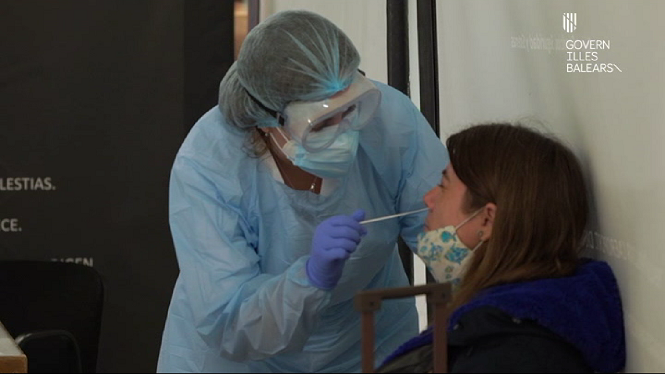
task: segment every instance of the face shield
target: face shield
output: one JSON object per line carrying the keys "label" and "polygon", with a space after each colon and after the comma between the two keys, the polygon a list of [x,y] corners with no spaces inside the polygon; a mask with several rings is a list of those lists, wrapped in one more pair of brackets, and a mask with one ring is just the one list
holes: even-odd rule
{"label": "face shield", "polygon": [[309,152],[316,152],[328,148],[337,138],[341,134],[349,130],[360,130],[374,114],[380,103],[381,93],[375,85],[361,74],[356,72],[353,82],[345,90],[341,91],[329,98],[314,102],[293,102],[287,105],[283,113],[284,128],[290,137],[299,143]]}

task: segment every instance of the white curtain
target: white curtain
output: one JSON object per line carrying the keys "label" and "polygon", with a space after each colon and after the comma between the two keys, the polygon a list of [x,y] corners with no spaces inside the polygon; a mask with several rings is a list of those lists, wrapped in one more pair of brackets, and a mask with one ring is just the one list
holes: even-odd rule
{"label": "white curtain", "polygon": [[[618,275],[625,309],[628,356],[628,372],[662,371],[665,367],[665,307],[663,272],[665,268],[665,149],[665,27],[665,2],[603,0],[595,1],[487,1],[468,0],[464,1],[436,1],[441,132],[443,138],[469,124],[492,121],[522,121],[557,135],[573,148],[582,161],[593,193],[592,222],[587,233],[588,254],[609,262]],[[563,13],[576,13],[575,31],[569,33],[564,28]],[[599,40],[609,43],[609,49],[592,49],[587,40]],[[606,72],[582,72],[595,69]]]}

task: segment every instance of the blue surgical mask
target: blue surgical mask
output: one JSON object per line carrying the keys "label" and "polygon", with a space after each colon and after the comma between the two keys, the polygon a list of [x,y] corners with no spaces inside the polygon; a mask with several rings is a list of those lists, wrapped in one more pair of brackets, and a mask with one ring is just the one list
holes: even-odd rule
{"label": "blue surgical mask", "polygon": [[346,175],[355,160],[359,142],[359,131],[353,130],[349,130],[337,136],[333,143],[325,149],[315,152],[308,152],[296,140],[289,139],[285,145],[281,148],[282,151],[293,164],[314,175],[323,178],[340,178]]}
{"label": "blue surgical mask", "polygon": [[416,253],[423,261],[434,278],[438,282],[451,282],[455,286],[459,284],[466,268],[465,266],[470,258],[473,251],[479,247],[483,242],[478,243],[475,248],[469,249],[459,238],[457,234],[457,230],[483,210],[481,208],[457,226],[448,225],[442,228],[418,234],[418,242]]}

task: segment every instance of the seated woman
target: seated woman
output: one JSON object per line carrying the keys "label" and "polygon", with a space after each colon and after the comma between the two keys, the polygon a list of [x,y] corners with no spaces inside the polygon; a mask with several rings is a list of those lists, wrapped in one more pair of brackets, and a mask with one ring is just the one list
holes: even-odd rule
{"label": "seated woman", "polygon": [[[425,195],[424,200],[429,208],[425,231],[419,238],[418,253],[438,282],[453,282],[455,292],[449,309],[448,342],[448,370],[453,372],[615,372],[624,369],[625,345],[622,307],[617,282],[607,263],[579,257],[588,213],[587,192],[579,164],[572,152],[556,140],[524,127],[505,124],[471,126],[447,139],[451,162],[444,170],[440,184]],[[407,342],[385,360],[377,372],[431,371],[432,328]]]}

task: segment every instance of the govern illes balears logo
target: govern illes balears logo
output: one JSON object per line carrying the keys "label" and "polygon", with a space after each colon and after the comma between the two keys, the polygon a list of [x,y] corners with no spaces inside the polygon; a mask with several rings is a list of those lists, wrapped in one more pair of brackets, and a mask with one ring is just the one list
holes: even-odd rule
{"label": "govern illes balears logo", "polygon": [[563,13],[563,28],[566,32],[571,33],[575,31],[577,23],[577,13]]}
{"label": "govern illes balears logo", "polygon": [[[601,61],[601,54],[611,49],[611,44],[610,40],[594,39],[570,39],[565,41],[566,57],[566,72],[571,73],[613,73],[622,71],[616,64]],[[563,13],[563,29],[568,33],[574,32],[577,28],[577,13]]]}
{"label": "govern illes balears logo", "polygon": [[[556,12],[557,17],[562,14],[564,34],[559,31],[559,35],[548,34],[522,34],[510,36],[510,47],[514,49],[522,49],[529,53],[547,53],[557,59],[557,70],[561,65],[566,73],[621,73],[622,69],[613,62],[607,60],[617,55],[613,51],[615,45],[608,39],[599,38],[595,35],[587,36],[592,31],[588,26],[587,17],[581,12],[578,24],[578,13],[562,13]],[[593,13],[592,20],[602,19],[602,15]],[[559,65],[561,57],[564,57],[563,64]],[[555,26],[554,22],[549,26]],[[560,30],[558,25],[556,30]]]}

